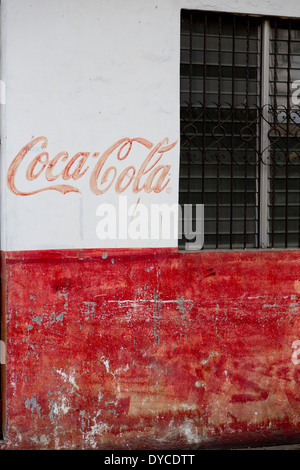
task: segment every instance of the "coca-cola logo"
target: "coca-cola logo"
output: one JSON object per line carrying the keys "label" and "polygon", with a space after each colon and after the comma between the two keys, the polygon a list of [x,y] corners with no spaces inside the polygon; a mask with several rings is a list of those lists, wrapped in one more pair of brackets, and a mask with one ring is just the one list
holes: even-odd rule
{"label": "coca-cola logo", "polygon": [[[82,178],[88,178],[90,190],[96,195],[105,194],[112,186],[119,195],[130,188],[133,193],[138,193],[142,191],[148,193],[152,192],[159,193],[166,189],[170,181],[169,175],[171,164],[162,164],[163,155],[176,147],[177,141],[170,144],[167,137],[155,145],[151,142],[143,138],[122,138],[109,147],[104,153],[80,152],[71,157],[68,152],[63,151],[51,158],[47,149],[49,140],[43,135],[32,140],[21,149],[10,165],[7,176],[7,183],[10,190],[15,194],[21,196],[27,196],[50,190],[58,191],[63,194],[72,192],[81,193],[76,182]],[[29,182],[37,181],[41,183],[38,188],[27,192],[16,184],[17,175],[20,176],[20,172],[24,172],[24,178]],[[145,153],[144,160],[138,169],[134,164],[134,158],[130,159],[134,148]],[[130,162],[128,166],[118,172],[118,162],[126,161]],[[39,151],[39,146],[43,151]]]}

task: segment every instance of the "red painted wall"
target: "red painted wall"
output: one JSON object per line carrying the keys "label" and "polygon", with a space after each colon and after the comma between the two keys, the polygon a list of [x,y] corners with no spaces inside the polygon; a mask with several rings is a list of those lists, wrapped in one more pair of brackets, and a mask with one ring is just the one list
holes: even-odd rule
{"label": "red painted wall", "polygon": [[177,448],[182,449],[270,442],[300,441],[300,366],[292,361],[292,343],[300,337],[300,251],[184,253],[160,250],[103,251],[85,250],[77,251],[3,253],[5,279],[6,339],[7,343],[6,390],[6,441],[2,448],[39,448],[166,449]]}

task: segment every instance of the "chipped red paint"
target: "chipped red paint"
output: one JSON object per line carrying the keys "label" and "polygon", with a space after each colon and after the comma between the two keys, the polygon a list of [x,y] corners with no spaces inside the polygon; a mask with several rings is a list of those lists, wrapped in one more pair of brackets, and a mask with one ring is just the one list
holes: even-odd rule
{"label": "chipped red paint", "polygon": [[179,253],[174,250],[95,250],[10,253],[4,254],[6,281],[7,377],[6,442],[3,448],[44,448],[163,449],[177,448],[181,449],[244,444],[300,441],[300,366],[292,361],[292,343],[300,338],[300,251]]}

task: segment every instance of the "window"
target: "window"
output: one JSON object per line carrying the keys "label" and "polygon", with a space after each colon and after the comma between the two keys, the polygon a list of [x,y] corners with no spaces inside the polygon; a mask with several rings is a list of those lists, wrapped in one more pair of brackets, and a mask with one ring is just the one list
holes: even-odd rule
{"label": "window", "polygon": [[[181,91],[180,102],[181,138],[180,177],[180,204],[204,204],[204,249],[287,248],[298,248],[300,244],[300,112],[297,91],[300,86],[300,21],[244,16],[183,10],[181,28]],[[179,240],[179,246],[184,246],[186,239]]]}

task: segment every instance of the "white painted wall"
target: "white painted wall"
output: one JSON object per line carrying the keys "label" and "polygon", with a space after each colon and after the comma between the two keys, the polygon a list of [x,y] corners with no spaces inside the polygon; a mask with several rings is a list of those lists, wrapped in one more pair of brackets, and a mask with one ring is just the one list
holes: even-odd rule
{"label": "white painted wall", "polygon": [[[94,195],[89,188],[89,172],[76,183],[81,192],[64,194],[51,190],[28,196],[16,195],[9,190],[7,184],[8,168],[22,147],[36,137],[46,136],[48,140],[47,149],[50,159],[63,150],[69,152],[70,158],[78,152],[103,152],[119,139],[126,137],[146,139],[156,144],[167,136],[171,143],[179,139],[179,96],[180,8],[189,8],[255,14],[300,17],[300,4],[298,0],[262,0],[256,1],[228,0],[221,1],[183,0],[1,0],[1,78],[6,82],[6,105],[1,105],[1,156],[2,250],[19,250],[137,246],[176,246],[176,240],[100,241],[96,235],[96,208],[101,203],[113,203],[117,208],[119,199],[113,187],[103,195]],[[177,203],[179,155],[179,142],[173,149],[163,155],[162,163],[171,165],[169,187],[173,192],[132,194],[130,188],[122,194],[128,196],[128,204],[144,203]],[[16,185],[25,192],[63,182],[48,183],[41,175],[36,181],[28,182],[24,175],[29,162],[38,152],[34,150],[24,158],[24,164],[17,171]],[[134,165],[138,169],[147,155],[143,146],[137,144],[134,152],[118,165],[119,174],[127,165]],[[112,165],[117,163],[116,155],[110,157]]]}

